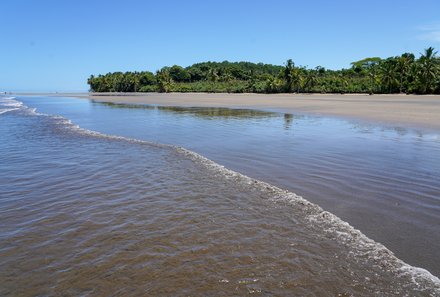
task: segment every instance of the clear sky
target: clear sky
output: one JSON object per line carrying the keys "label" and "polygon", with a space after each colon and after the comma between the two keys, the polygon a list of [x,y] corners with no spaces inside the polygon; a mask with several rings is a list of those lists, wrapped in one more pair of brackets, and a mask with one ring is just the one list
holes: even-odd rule
{"label": "clear sky", "polygon": [[0,91],[84,91],[88,89],[86,81],[91,74],[102,74],[115,71],[135,71],[146,70],[155,71],[163,66],[177,64],[184,66],[203,61],[246,61],[270,63],[281,65],[290,57],[298,65],[314,67],[319,65],[333,69],[350,67],[350,62],[373,56],[387,57],[411,51],[417,55],[430,45],[440,50],[440,0],[434,0],[380,0],[369,1],[353,0],[292,1],[272,0],[262,1],[232,0],[139,1],[133,0],[0,0]]}

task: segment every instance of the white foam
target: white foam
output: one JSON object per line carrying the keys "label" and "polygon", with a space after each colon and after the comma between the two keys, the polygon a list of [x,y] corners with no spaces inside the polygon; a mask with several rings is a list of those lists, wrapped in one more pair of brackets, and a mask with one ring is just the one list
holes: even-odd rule
{"label": "white foam", "polygon": [[0,114],[3,114],[11,111],[18,110],[18,108],[10,108],[8,109],[0,109]]}
{"label": "white foam", "polygon": [[4,98],[0,98],[0,106],[3,107],[20,107],[24,104],[20,101],[15,100],[14,101],[15,97],[2,97]]}
{"label": "white foam", "polygon": [[21,102],[8,102],[6,103],[1,103],[1,106],[4,107],[20,107],[24,104]]}
{"label": "white foam", "polygon": [[15,97],[0,97],[0,100],[4,99],[7,100],[11,100],[17,98]]}
{"label": "white foam", "polygon": [[15,101],[15,97],[0,97],[0,114],[3,114],[12,111],[20,109],[23,105],[23,102],[16,100]]}
{"label": "white foam", "polygon": [[287,202],[293,206],[302,208],[309,222],[318,226],[326,233],[331,233],[332,237],[337,238],[338,242],[348,247],[353,252],[353,257],[366,256],[369,260],[373,260],[382,264],[392,270],[397,276],[406,277],[411,280],[412,284],[417,286],[419,289],[440,290],[440,279],[433,275],[428,271],[422,268],[411,266],[395,256],[392,252],[383,245],[369,238],[360,231],[330,212],[324,210],[319,206],[306,200],[302,197],[286,190],[283,190],[270,184],[249,177],[240,173],[228,169],[196,153],[181,147],[174,148],[179,152],[202,164],[206,167],[220,172],[228,178],[233,178],[242,182],[258,187],[262,190],[270,193],[271,200],[275,202]]}

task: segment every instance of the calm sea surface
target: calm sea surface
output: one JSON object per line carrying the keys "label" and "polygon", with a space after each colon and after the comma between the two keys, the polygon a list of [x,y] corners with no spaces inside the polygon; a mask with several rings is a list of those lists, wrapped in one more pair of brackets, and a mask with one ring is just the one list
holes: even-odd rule
{"label": "calm sea surface", "polygon": [[370,126],[341,120],[246,110],[113,105],[69,98],[1,97],[0,103],[0,296],[234,296],[253,295],[262,296],[440,296],[440,267],[440,134]]}

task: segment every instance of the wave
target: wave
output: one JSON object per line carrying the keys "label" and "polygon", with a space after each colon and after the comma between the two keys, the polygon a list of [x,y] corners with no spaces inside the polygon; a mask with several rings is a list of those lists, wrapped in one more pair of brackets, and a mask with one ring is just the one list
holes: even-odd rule
{"label": "wave", "polygon": [[13,102],[13,100],[9,101],[11,102],[0,102],[1,104],[1,106],[6,107],[18,107],[22,106],[22,103],[20,102]]}
{"label": "wave", "polygon": [[24,104],[20,101],[15,100],[15,97],[4,97],[0,99],[0,105],[4,107],[19,107],[23,105]]}
{"label": "wave", "polygon": [[23,104],[22,102],[15,100],[14,101],[15,97],[0,97],[0,114],[3,114],[11,111],[18,110]]}
{"label": "wave", "polygon": [[409,280],[411,284],[417,286],[420,290],[427,289],[440,290],[440,279],[433,275],[427,270],[422,268],[411,266],[395,256],[392,252],[383,245],[369,238],[359,230],[355,228],[335,215],[323,209],[317,205],[292,192],[277,187],[270,184],[247,176],[229,169],[197,153],[181,147],[172,145],[151,142],[122,136],[110,135],[82,128],[62,116],[46,114],[37,112],[35,108],[30,108],[13,98],[2,98],[2,100],[13,100],[20,103],[15,110],[19,109],[28,115],[49,117],[56,122],[57,126],[82,135],[140,144],[170,149],[210,170],[236,182],[251,185],[266,194],[273,203],[284,203],[301,210],[304,214],[306,220],[336,240],[351,251],[353,257],[366,260],[371,261],[394,273],[398,276]]}
{"label": "wave", "polygon": [[220,172],[228,178],[233,178],[237,181],[253,185],[261,190],[269,193],[272,201],[277,203],[282,202],[290,204],[291,206],[301,208],[306,215],[306,219],[311,223],[320,227],[324,232],[337,239],[340,243],[354,251],[353,257],[365,257],[378,263],[400,276],[409,277],[413,283],[420,287],[426,286],[431,288],[440,289],[440,279],[433,275],[427,270],[422,268],[411,266],[395,256],[392,252],[383,245],[369,238],[359,230],[356,229],[349,224],[330,212],[324,210],[319,206],[294,193],[282,189],[262,181],[254,179],[242,174],[229,169],[199,154],[181,147],[174,147],[177,151],[194,160],[202,164],[207,168]]}
{"label": "wave", "polygon": [[0,107],[0,114],[4,114],[4,113],[16,110],[18,110],[18,108],[16,108],[2,109]]}

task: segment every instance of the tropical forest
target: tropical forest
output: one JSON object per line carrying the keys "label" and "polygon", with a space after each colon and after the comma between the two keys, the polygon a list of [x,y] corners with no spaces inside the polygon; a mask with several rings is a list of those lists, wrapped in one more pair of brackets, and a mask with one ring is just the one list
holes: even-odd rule
{"label": "tropical forest", "polygon": [[319,66],[312,69],[295,65],[294,61],[290,59],[283,65],[276,65],[246,62],[209,62],[197,63],[187,67],[183,67],[176,65],[164,67],[154,73],[149,71],[131,72],[116,72],[98,75],[91,75],[88,80],[91,92],[201,92],[236,93],[372,93],[440,94],[440,59],[433,47],[429,47],[416,57],[413,53],[406,53],[384,59],[377,57],[372,57],[353,62],[350,68],[338,70],[331,70]]}

